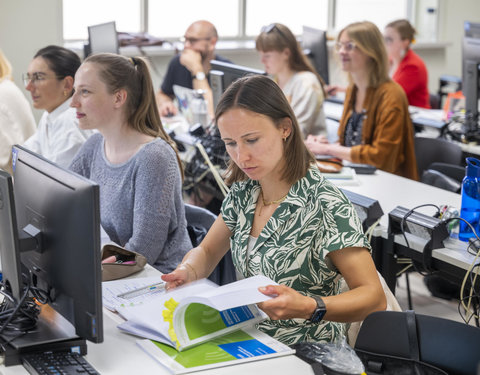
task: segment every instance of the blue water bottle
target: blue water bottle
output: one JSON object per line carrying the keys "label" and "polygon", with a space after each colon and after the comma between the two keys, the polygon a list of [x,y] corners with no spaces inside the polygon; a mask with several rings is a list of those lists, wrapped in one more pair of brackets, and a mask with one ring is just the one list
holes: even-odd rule
{"label": "blue water bottle", "polygon": [[[480,211],[480,160],[470,157],[465,159],[467,163],[466,170],[466,174],[462,183],[462,194],[461,211],[460,216],[471,224],[474,228],[478,235],[480,235],[479,229]],[[461,220],[460,223],[459,239],[467,242],[469,238],[474,237],[474,234],[469,226]]]}

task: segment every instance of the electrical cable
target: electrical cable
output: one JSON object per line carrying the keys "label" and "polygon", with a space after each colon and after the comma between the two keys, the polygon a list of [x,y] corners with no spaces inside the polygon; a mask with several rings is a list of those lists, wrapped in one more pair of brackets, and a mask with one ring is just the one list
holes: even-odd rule
{"label": "electrical cable", "polygon": [[365,234],[367,237],[369,242],[371,243],[371,241],[373,234],[374,229],[379,225],[381,218],[379,218],[371,225],[370,225],[365,232]]}
{"label": "electrical cable", "polygon": [[[0,293],[5,297],[0,305],[0,334],[4,334],[3,340],[0,345],[4,352],[8,344],[17,338],[23,335],[29,331],[35,328],[37,322],[40,309],[36,302],[34,297],[29,297],[32,293],[39,296],[42,300],[47,298],[47,293],[31,286],[31,275],[22,274],[22,278],[26,279],[20,300],[18,302],[13,298],[4,281],[0,284]],[[5,338],[6,334],[9,338]]]}
{"label": "electrical cable", "polygon": [[[411,248],[410,247],[406,234],[405,229],[405,223],[407,218],[414,213],[417,209],[425,207],[433,207],[437,209],[437,214],[440,214],[440,209],[437,205],[433,204],[424,204],[417,206],[408,211],[403,217],[400,224],[402,234],[404,238],[407,248]],[[428,271],[427,273],[424,272],[417,267],[416,263],[412,260],[412,263],[411,263],[413,267],[416,272],[423,276],[427,276],[428,275],[433,274],[426,265],[424,258],[423,260],[423,269]],[[425,247],[422,252],[423,254],[425,251]],[[409,268],[405,268],[404,270],[408,269]]]}
{"label": "electrical cable", "polygon": [[212,163],[205,149],[201,143],[202,142],[198,142],[197,141],[196,146],[203,157],[213,175],[216,182],[220,190],[224,196],[225,198],[230,190],[224,182],[217,169]]}
{"label": "electrical cable", "polygon": [[[467,271],[462,281],[460,292],[460,298],[459,307],[458,307],[460,315],[467,325],[473,317],[479,320],[479,314],[475,310],[475,306],[472,313],[471,308],[472,301],[474,297],[478,299],[478,294],[474,294],[475,290],[475,286],[476,280],[480,270],[480,263],[475,264],[477,260],[480,256],[480,249],[475,253],[471,253],[469,249],[472,247],[471,242],[467,248],[468,253],[475,257]],[[454,220],[460,220],[464,222],[471,230],[477,240],[480,241],[480,239],[475,229],[469,222],[464,219],[460,217],[453,217],[444,221],[447,223]],[[469,278],[471,283],[469,295],[464,297],[466,283]],[[472,275],[474,267],[479,267],[479,268],[474,275],[475,275],[472,280]],[[460,311],[460,306],[464,307],[465,313],[465,318]],[[465,300],[469,301],[466,305]]]}

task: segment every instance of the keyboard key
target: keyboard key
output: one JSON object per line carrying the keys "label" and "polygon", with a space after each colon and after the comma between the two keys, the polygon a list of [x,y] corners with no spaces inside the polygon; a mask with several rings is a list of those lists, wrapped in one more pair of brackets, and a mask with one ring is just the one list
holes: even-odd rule
{"label": "keyboard key", "polygon": [[39,375],[81,375],[86,374],[91,375],[95,375],[99,374],[82,356],[77,353],[61,352],[45,352],[43,353],[37,353],[25,355],[22,359],[23,364],[30,374]]}

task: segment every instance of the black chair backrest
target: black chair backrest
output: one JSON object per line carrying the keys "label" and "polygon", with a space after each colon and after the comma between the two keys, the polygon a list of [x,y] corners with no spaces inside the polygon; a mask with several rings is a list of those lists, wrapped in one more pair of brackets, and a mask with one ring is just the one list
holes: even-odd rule
{"label": "black chair backrest", "polygon": [[[480,328],[441,318],[425,315],[415,314],[417,338],[421,362],[435,366],[451,374],[465,375],[470,374],[476,374],[477,367],[480,362]],[[391,356],[400,358],[411,359],[411,344],[408,337],[407,312],[385,311],[371,313],[364,321],[360,329],[355,345],[355,350],[360,353],[366,352],[386,356]]]}
{"label": "black chair backrest", "polygon": [[428,169],[431,164],[435,162],[442,162],[457,165],[461,165],[462,155],[462,151],[459,145],[453,143],[444,139],[421,137],[416,136],[414,139],[417,167],[419,176],[422,176],[424,170]]}
{"label": "black chair backrest", "polygon": [[455,165],[448,163],[434,162],[427,168],[430,169],[435,170],[440,172],[453,179],[459,182],[462,182],[465,175],[466,169],[465,171],[465,166],[461,166]]}
{"label": "black chair backrest", "polygon": [[[199,245],[206,235],[211,226],[218,217],[206,209],[188,204],[185,204],[185,214],[187,222],[187,229],[191,240],[194,247]],[[220,261],[208,278],[212,281],[219,285],[224,285],[236,281],[236,274],[230,250],[229,250]]]}
{"label": "black chair backrest", "polygon": [[429,168],[423,172],[421,178],[421,182],[433,186],[456,193],[460,193],[461,189],[462,183],[446,175],[445,174],[434,169]]}

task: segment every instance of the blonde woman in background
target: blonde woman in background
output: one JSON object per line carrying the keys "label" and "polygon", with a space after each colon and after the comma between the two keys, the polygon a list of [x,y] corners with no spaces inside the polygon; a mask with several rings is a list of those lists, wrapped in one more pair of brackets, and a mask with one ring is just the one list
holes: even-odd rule
{"label": "blonde woman in background", "polygon": [[418,179],[414,146],[414,130],[409,115],[407,98],[402,88],[388,77],[388,59],[382,33],[373,23],[365,21],[350,24],[339,33],[336,45],[343,71],[348,72],[350,84],[347,90],[343,112],[338,131],[339,143],[329,144],[324,138],[310,136],[305,142],[309,150],[318,155],[329,155],[356,163],[369,164],[388,172],[412,179]]}
{"label": "blonde woman in background", "polygon": [[28,101],[20,90],[12,80],[12,69],[10,64],[0,49],[0,168],[12,174],[11,155],[11,149],[14,144],[22,143],[35,132],[35,121]]}

